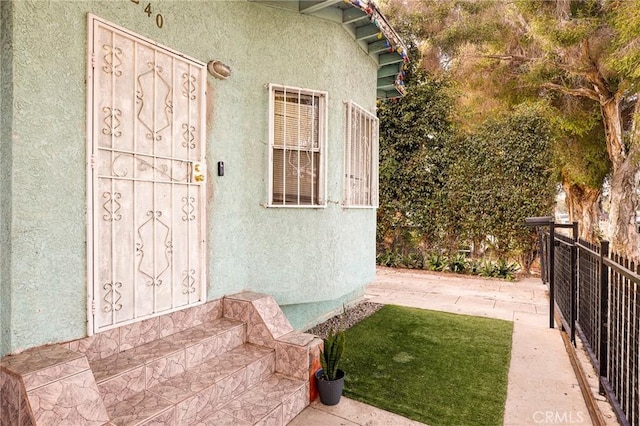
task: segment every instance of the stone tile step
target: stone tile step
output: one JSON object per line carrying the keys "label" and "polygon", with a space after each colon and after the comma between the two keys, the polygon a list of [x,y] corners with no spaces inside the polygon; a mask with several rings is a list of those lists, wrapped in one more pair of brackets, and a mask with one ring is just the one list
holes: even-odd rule
{"label": "stone tile step", "polygon": [[109,357],[89,362],[98,386],[112,380],[119,380],[126,375],[139,377],[142,373],[145,387],[149,388],[205,361],[243,344],[246,340],[246,326],[242,322],[227,318],[220,318],[153,341],[129,350],[123,351]]}
{"label": "stone tile step", "polygon": [[309,383],[283,376],[279,374],[274,374],[249,389],[230,402],[221,407],[219,411],[203,420],[201,424],[210,425],[228,424],[237,425],[286,425],[304,409],[309,403]]}
{"label": "stone tile step", "polygon": [[[146,390],[133,379],[129,385],[123,386],[120,382],[112,381],[99,385],[111,422],[116,425],[125,424],[144,424],[155,419],[159,416],[170,417],[175,424],[191,425],[196,423],[205,417],[213,415],[217,409],[243,393],[249,388],[254,387],[267,378],[271,377],[275,368],[275,350],[250,344],[244,344],[204,362]],[[133,378],[134,374],[125,374],[123,378]]]}
{"label": "stone tile step", "polygon": [[18,354],[5,357],[0,360],[0,369],[5,368],[16,376],[21,376],[26,392],[75,375],[88,369],[89,367],[85,356],[69,350],[61,345],[52,345],[33,350],[29,350]]}
{"label": "stone tile step", "polygon": [[110,420],[110,424],[117,426],[125,426],[123,425],[135,426],[151,424],[175,424],[175,405],[170,401],[148,391],[143,391],[130,396],[125,400],[119,401],[107,409]]}

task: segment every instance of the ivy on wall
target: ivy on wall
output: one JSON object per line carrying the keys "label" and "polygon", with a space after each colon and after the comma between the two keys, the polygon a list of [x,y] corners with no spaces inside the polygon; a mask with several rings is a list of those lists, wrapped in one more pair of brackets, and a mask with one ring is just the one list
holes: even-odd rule
{"label": "ivy on wall", "polygon": [[437,80],[420,71],[411,76],[412,80],[405,97],[397,101],[387,101],[379,105],[380,129],[380,207],[378,211],[378,253],[394,252],[404,256],[425,256],[429,253],[454,254],[461,250],[474,256],[518,260],[524,269],[528,270],[535,255],[536,245],[535,235],[523,224],[526,217],[550,214],[555,198],[555,185],[551,168],[551,129],[536,106],[523,105],[503,116],[489,119],[469,133],[464,134],[456,128],[450,119],[453,109],[451,86],[444,80]]}

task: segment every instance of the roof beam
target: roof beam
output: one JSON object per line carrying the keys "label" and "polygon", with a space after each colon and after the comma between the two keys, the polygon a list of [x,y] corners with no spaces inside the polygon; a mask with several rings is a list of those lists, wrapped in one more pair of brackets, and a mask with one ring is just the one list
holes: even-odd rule
{"label": "roof beam", "polygon": [[342,0],[300,0],[299,5],[299,10],[301,13],[310,14],[317,12],[327,7],[329,7],[341,2]]}
{"label": "roof beam", "polygon": [[395,53],[387,53],[379,55],[378,60],[380,66],[385,65],[396,63],[403,62],[403,58],[401,56],[394,52]]}
{"label": "roof beam", "polygon": [[377,41],[368,44],[368,52],[369,54],[378,53],[389,50],[388,40],[379,40],[381,41]]}
{"label": "roof beam", "polygon": [[398,64],[389,64],[391,65],[387,65],[380,67],[377,73],[377,77],[380,78],[394,76],[394,77],[398,75],[400,71],[400,65]]}
{"label": "roof beam", "polygon": [[342,19],[343,24],[348,24],[352,23],[368,18],[368,15],[360,9],[354,7],[350,7],[346,9],[342,10],[343,20]]}
{"label": "roof beam", "polygon": [[376,25],[372,24],[368,24],[370,25],[365,25],[357,28],[356,31],[356,38],[357,40],[361,40],[369,38],[375,36],[380,33],[380,30]]}
{"label": "roof beam", "polygon": [[394,82],[395,84],[396,79],[393,77],[385,77],[383,78],[379,78],[377,82],[377,88],[380,89],[393,89],[395,86]]}

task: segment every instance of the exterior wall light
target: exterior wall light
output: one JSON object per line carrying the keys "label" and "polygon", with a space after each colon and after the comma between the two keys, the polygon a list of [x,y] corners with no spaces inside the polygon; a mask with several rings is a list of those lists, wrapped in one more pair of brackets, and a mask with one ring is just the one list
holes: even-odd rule
{"label": "exterior wall light", "polygon": [[231,75],[231,71],[230,67],[217,60],[213,60],[208,62],[207,67],[208,72],[213,76],[218,79],[223,80],[227,79]]}

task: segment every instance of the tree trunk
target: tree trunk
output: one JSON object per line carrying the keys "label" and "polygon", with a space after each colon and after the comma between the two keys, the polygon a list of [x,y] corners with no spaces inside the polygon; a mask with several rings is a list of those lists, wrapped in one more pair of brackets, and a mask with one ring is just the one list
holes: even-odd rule
{"label": "tree trunk", "polygon": [[[636,227],[636,212],[638,205],[638,180],[640,176],[640,109],[640,101],[636,100],[631,126],[623,126],[621,107],[626,95],[622,90],[612,90],[613,86],[602,74],[591,56],[589,39],[585,38],[582,44],[582,57],[585,65],[592,65],[580,73],[589,83],[590,87],[568,88],[550,82],[544,86],[570,95],[585,97],[595,100],[599,103],[604,127],[608,157],[612,163],[611,182],[611,198],[608,228],[605,232],[605,237],[610,241],[612,250],[636,262],[640,261],[640,235]],[[628,136],[625,141],[624,129],[629,129]]]}
{"label": "tree trunk", "polygon": [[[619,101],[611,99],[607,102],[601,103],[609,154],[612,161],[611,199],[609,217],[609,229],[606,234],[610,240],[612,251],[625,256],[637,263],[640,259],[640,235],[637,230],[636,219],[636,212],[638,208],[638,184],[640,177],[640,148],[640,140],[636,123],[633,123],[629,136],[628,148],[626,149],[622,136],[622,120]],[[638,116],[640,105],[637,101],[634,116]]]}
{"label": "tree trunk", "polygon": [[582,239],[592,243],[597,243],[602,235],[599,224],[601,212],[600,204],[601,192],[601,188],[593,188],[568,181],[564,178],[562,185],[566,195],[566,203],[571,223],[576,220],[579,224],[579,237]]}
{"label": "tree trunk", "polygon": [[640,176],[638,165],[629,159],[612,172],[611,193],[611,197],[608,234],[611,242],[611,247],[612,251],[625,256],[637,262],[640,258],[640,235],[638,234],[636,222],[636,213],[638,206],[638,198],[637,193]]}

